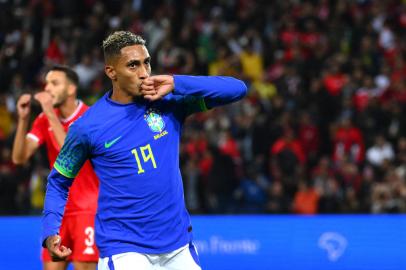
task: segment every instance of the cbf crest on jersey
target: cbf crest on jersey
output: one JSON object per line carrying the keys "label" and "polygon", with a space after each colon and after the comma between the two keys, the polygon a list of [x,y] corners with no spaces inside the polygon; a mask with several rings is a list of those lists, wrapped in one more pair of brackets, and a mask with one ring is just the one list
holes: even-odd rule
{"label": "cbf crest on jersey", "polygon": [[149,127],[153,132],[157,132],[158,133],[162,132],[165,127],[165,123],[163,119],[160,114],[159,110],[152,108],[151,108],[147,110],[147,111],[144,115],[144,119],[147,123]]}

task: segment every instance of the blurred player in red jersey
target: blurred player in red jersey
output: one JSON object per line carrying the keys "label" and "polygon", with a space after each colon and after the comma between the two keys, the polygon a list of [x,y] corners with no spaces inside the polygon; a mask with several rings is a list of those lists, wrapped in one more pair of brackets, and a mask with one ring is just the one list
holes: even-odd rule
{"label": "blurred player in red jersey", "polygon": [[[55,66],[47,73],[45,89],[33,96],[40,104],[43,112],[36,117],[31,129],[27,134],[30,116],[31,94],[23,94],[17,102],[18,118],[17,130],[13,146],[12,159],[15,164],[25,164],[42,144],[46,145],[50,168],[52,168],[56,158],[64,142],[68,127],[84,113],[88,107],[81,101],[77,99],[78,75],[70,68],[63,66]],[[94,218],[97,206],[98,188],[98,180],[88,160],[74,182],[70,189],[58,241],[62,241],[61,248],[67,246],[72,247],[72,252],[67,261],[53,262],[46,249],[42,249],[42,259],[44,263],[44,270],[62,270],[67,268],[69,262],[73,262],[75,270],[81,270],[96,269],[99,254],[94,241]]]}

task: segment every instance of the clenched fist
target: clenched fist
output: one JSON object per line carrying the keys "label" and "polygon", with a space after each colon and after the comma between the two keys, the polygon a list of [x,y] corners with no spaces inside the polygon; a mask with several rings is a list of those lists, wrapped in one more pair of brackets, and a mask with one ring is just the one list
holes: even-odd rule
{"label": "clenched fist", "polygon": [[72,253],[71,249],[61,245],[61,237],[58,235],[52,235],[54,236],[49,236],[46,240],[46,246],[50,255],[52,259],[52,261],[61,261],[66,260],[67,257]]}
{"label": "clenched fist", "polygon": [[53,110],[53,105],[52,96],[48,93],[44,91],[38,92],[40,93],[35,94],[34,98],[39,102],[44,113],[45,113],[49,112]]}
{"label": "clenched fist", "polygon": [[21,119],[26,119],[29,117],[31,109],[30,110],[31,100],[31,95],[29,94],[22,94],[18,100],[17,105],[17,109],[18,117]]}

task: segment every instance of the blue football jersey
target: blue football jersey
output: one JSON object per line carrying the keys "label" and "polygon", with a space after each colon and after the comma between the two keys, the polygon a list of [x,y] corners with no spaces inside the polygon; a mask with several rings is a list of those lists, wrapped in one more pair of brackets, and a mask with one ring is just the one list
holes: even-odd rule
{"label": "blue football jersey", "polygon": [[169,252],[187,244],[191,239],[191,226],[183,195],[183,187],[179,165],[179,153],[180,139],[183,122],[189,114],[238,100],[245,96],[247,90],[243,81],[228,77],[174,75],[175,90],[159,101],[152,102],[142,99],[126,104],[118,103],[110,99],[111,91],[108,92],[71,126],[59,155],[49,176],[43,216],[43,239],[58,232],[69,187],[84,162],[89,158],[100,181],[99,188],[98,208],[95,221],[96,241],[101,257],[127,252],[135,252],[156,254]]}

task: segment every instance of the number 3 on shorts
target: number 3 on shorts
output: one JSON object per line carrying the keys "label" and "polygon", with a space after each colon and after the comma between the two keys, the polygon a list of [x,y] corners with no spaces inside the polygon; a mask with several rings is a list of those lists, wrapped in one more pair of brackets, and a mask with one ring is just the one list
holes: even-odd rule
{"label": "number 3 on shorts", "polygon": [[83,253],[84,254],[94,254],[95,252],[93,248],[94,242],[94,231],[93,227],[89,227],[91,226],[87,227],[86,227],[85,231],[84,231],[87,237],[84,242],[85,242],[86,247]]}
{"label": "number 3 on shorts", "polygon": [[89,247],[89,246],[93,246],[94,244],[94,230],[93,228],[89,226],[90,227],[86,227],[85,232],[85,233],[87,236],[87,238],[85,240],[85,245]]}

